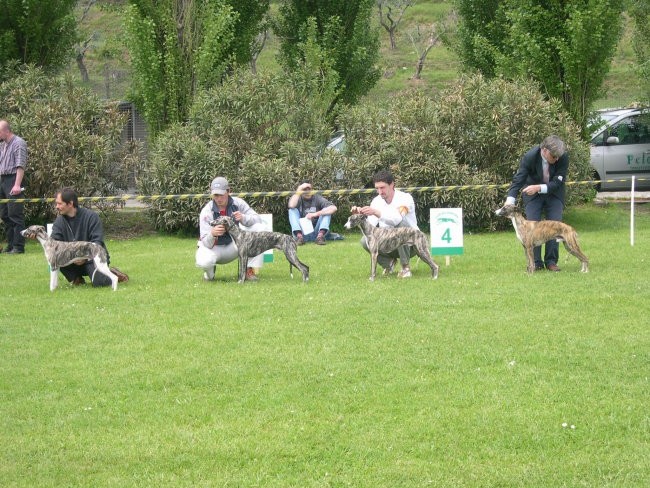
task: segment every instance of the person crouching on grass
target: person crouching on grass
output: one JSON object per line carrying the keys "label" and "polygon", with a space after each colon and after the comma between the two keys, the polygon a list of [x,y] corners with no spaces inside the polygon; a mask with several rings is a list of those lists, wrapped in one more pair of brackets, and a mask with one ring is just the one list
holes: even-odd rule
{"label": "person crouching on grass", "polygon": [[[96,243],[106,249],[102,222],[96,212],[78,205],[78,196],[75,190],[71,188],[63,188],[55,193],[55,203],[58,215],[53,224],[51,238],[58,241],[71,242],[77,242],[84,241]],[[96,267],[94,261],[85,259],[79,259],[71,264],[60,268],[61,272],[68,281],[74,285],[85,285],[85,276],[89,277],[93,287],[112,286],[112,280],[100,272],[96,272]],[[120,283],[129,281],[129,276],[115,267],[111,267],[110,271],[117,276]],[[110,256],[107,250],[107,259],[110,264]]]}
{"label": "person crouching on grass", "polygon": [[[394,177],[389,170],[381,170],[374,175],[373,180],[377,195],[371,202],[370,206],[352,207],[351,212],[368,216],[368,221],[372,226],[387,227],[409,227],[418,228],[413,197],[408,193],[395,189]],[[397,276],[401,278],[411,278],[410,259],[416,254],[413,246],[405,245],[387,254],[379,254],[377,261],[384,269],[384,274],[391,274],[398,259],[402,268]],[[365,235],[360,241],[364,249],[369,252]]]}
{"label": "person crouching on grass", "polygon": [[[230,263],[238,258],[237,248],[233,240],[222,225],[211,227],[210,222],[221,216],[228,216],[233,218],[244,230],[257,232],[266,230],[262,217],[242,199],[230,195],[230,187],[228,181],[223,177],[217,177],[211,183],[212,200],[203,207],[199,216],[199,225],[200,235],[195,256],[196,266],[204,270],[203,279],[211,282],[215,277],[216,265]],[[246,281],[258,281],[255,269],[261,268],[263,263],[263,253],[249,259],[247,264]]]}

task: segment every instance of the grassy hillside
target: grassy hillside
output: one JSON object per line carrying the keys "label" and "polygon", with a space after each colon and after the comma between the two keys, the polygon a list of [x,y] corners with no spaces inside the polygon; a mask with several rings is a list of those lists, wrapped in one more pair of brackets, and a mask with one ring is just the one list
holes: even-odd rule
{"label": "grassy hillside", "polygon": [[[382,47],[379,65],[383,74],[378,83],[368,95],[368,99],[385,99],[398,92],[413,86],[441,88],[449,84],[458,76],[460,64],[455,54],[447,47],[440,44],[431,49],[426,59],[421,80],[412,80],[418,55],[409,34],[418,28],[425,29],[435,22],[445,17],[451,10],[451,1],[420,0],[415,5],[407,10],[397,33],[396,50],[391,50],[387,32],[379,26],[378,17],[376,17],[376,26],[380,31]],[[103,1],[92,7],[82,26],[85,39],[92,37],[85,59],[90,75],[90,86],[102,97],[114,99],[127,99],[130,80],[128,53],[123,45],[123,19],[120,6],[126,3],[118,1],[107,2]],[[605,86],[609,93],[597,102],[597,108],[613,106],[623,106],[639,99],[641,94],[637,78],[633,70],[635,60],[631,42],[631,25],[626,18],[626,31],[617,49]],[[258,62],[258,69],[279,69],[275,58],[279,42],[271,35]],[[72,61],[68,72],[76,79],[81,79],[76,63]],[[272,2],[272,9],[277,10],[278,2]]]}

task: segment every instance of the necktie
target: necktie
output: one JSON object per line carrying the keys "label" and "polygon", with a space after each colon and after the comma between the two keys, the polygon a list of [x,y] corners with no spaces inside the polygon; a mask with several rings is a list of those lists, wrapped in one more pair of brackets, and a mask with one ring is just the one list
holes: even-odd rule
{"label": "necktie", "polygon": [[549,173],[549,163],[545,161],[543,161],[543,181],[544,183],[548,183],[550,178]]}

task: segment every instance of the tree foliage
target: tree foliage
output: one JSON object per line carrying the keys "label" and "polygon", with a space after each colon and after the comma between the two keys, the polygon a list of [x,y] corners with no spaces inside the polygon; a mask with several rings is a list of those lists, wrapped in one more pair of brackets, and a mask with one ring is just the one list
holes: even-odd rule
{"label": "tree foliage", "polygon": [[564,107],[584,130],[592,103],[601,95],[604,78],[608,71],[622,28],[622,3],[618,0],[577,0],[572,2],[537,0],[512,0],[481,2],[474,0],[457,0],[460,19],[458,50],[461,59],[466,67],[480,72],[489,77],[501,75],[513,80],[519,77],[534,79],[547,96],[559,99]]}
{"label": "tree foliage", "polygon": [[55,71],[66,65],[72,54],[72,50],[77,40],[76,33],[76,23],[73,11],[77,0],[0,0],[0,67],[10,64],[16,65],[31,64]]}
{"label": "tree foliage", "polygon": [[[134,153],[127,147],[121,145],[121,133],[125,120],[114,105],[108,107],[87,89],[76,87],[69,78],[52,77],[39,68],[27,67],[18,75],[0,84],[0,118],[9,120],[15,133],[25,139],[28,145],[28,163],[26,173],[26,194],[30,197],[52,197],[57,189],[64,186],[72,186],[83,196],[112,195],[126,190],[129,171],[135,163]],[[53,206],[44,204],[28,204],[26,208],[27,220],[42,222],[53,217]]]}
{"label": "tree foliage", "polygon": [[[570,152],[570,179],[588,179],[591,173],[588,146],[579,140],[577,127],[559,108],[558,101],[547,101],[532,82],[514,83],[501,79],[487,80],[478,75],[461,79],[457,85],[434,98],[417,91],[401,94],[391,108],[371,104],[344,107],[337,122],[346,133],[347,148],[344,154],[320,149],[330,133],[324,115],[334,92],[319,71],[303,64],[302,69],[291,74],[253,74],[241,70],[222,85],[201,95],[193,107],[189,123],[172,127],[155,142],[150,166],[140,183],[143,194],[206,193],[211,179],[218,175],[227,176],[235,192],[293,190],[301,180],[308,179],[319,189],[372,187],[372,176],[377,170],[389,168],[396,174],[398,186],[467,185],[504,184],[510,182],[524,152],[550,134],[557,134],[565,140]],[[506,191],[486,188],[481,190],[429,192],[415,194],[420,222],[426,225],[429,207],[463,206],[467,227],[471,229],[491,229],[508,222],[494,218],[493,212],[504,200]],[[157,228],[168,231],[195,231],[201,202],[166,201],[152,203],[151,212]],[[276,228],[286,229],[286,198],[250,199],[257,211],[273,212]],[[373,196],[365,194],[332,198],[341,211],[334,216],[334,224],[342,224],[351,205],[367,204]],[[572,187],[569,193],[570,201],[580,200],[593,192],[589,187]]]}
{"label": "tree foliage", "polygon": [[[237,60],[243,48],[237,42],[251,42],[249,22],[240,21],[240,15],[224,0],[130,0],[131,5],[127,15],[127,42],[132,58],[133,78],[133,99],[144,115],[154,136],[170,124],[186,121],[195,94],[201,89],[211,87],[221,82],[223,75]],[[256,3],[251,1],[238,3],[239,9],[245,14],[247,5]],[[240,28],[240,39],[236,37],[237,28]]]}
{"label": "tree foliage", "polygon": [[269,10],[269,0],[226,0],[226,2],[233,10],[237,14],[234,26],[233,53],[235,64],[242,66],[250,62],[251,58],[251,45],[254,44],[257,36],[264,28],[265,17]]}
{"label": "tree foliage", "polygon": [[650,0],[637,0],[629,4],[629,12],[634,21],[633,45],[638,61],[637,69],[642,88],[645,95],[646,101],[650,101]]}
{"label": "tree foliage", "polygon": [[[333,107],[340,102],[347,104],[353,104],[373,87],[380,77],[380,72],[376,65],[379,55],[379,38],[377,29],[372,26],[372,18],[375,0],[330,0],[324,1],[284,0],[281,5],[279,17],[274,29],[281,41],[280,54],[280,63],[289,71],[294,70],[304,58],[298,46],[306,41],[310,35],[315,34],[316,42],[333,62],[334,69],[338,74],[338,83],[339,91]],[[314,18],[315,30],[311,28],[308,21]]]}

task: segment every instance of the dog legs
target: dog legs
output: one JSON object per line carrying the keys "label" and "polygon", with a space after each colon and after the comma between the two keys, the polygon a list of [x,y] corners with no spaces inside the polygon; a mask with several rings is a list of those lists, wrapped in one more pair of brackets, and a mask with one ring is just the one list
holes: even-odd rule
{"label": "dog legs", "polygon": [[371,252],[370,250],[371,262],[371,271],[369,280],[374,281],[376,276],[376,272],[378,257],[378,251],[374,250],[372,250]]}
{"label": "dog legs", "polygon": [[527,259],[527,273],[530,274],[534,273],[535,269],[534,251],[534,247],[535,246],[531,245],[530,246],[526,246],[524,247]]}
{"label": "dog legs", "polygon": [[564,246],[567,251],[581,261],[581,272],[588,273],[588,263],[589,265],[588,258],[582,252],[579,247],[576,240],[573,238],[571,243],[566,240],[563,241]]}
{"label": "dog legs", "polygon": [[432,278],[437,280],[439,271],[439,267],[434,261],[430,254],[428,247],[428,243],[424,242],[425,243],[419,242],[414,247],[416,253],[422,260],[428,264],[431,269],[432,273]]}
{"label": "dog legs", "polygon": [[111,272],[109,267],[107,263],[102,261],[99,256],[95,256],[93,259],[96,268],[95,272],[99,272],[110,278],[112,286],[113,291],[116,291],[118,286],[118,278],[115,274]]}
{"label": "dog legs", "polygon": [[245,281],[248,261],[248,257],[246,255],[245,250],[242,246],[238,249],[245,252],[239,252],[238,267],[238,283],[241,284]]}
{"label": "dog legs", "polygon": [[286,257],[290,264],[290,274],[293,278],[292,270],[292,266],[294,266],[301,271],[304,283],[309,280],[309,267],[300,261],[298,257],[295,249],[285,248],[284,253]]}
{"label": "dog legs", "polygon": [[58,286],[58,270],[51,269],[50,274],[50,291],[54,291]]}

